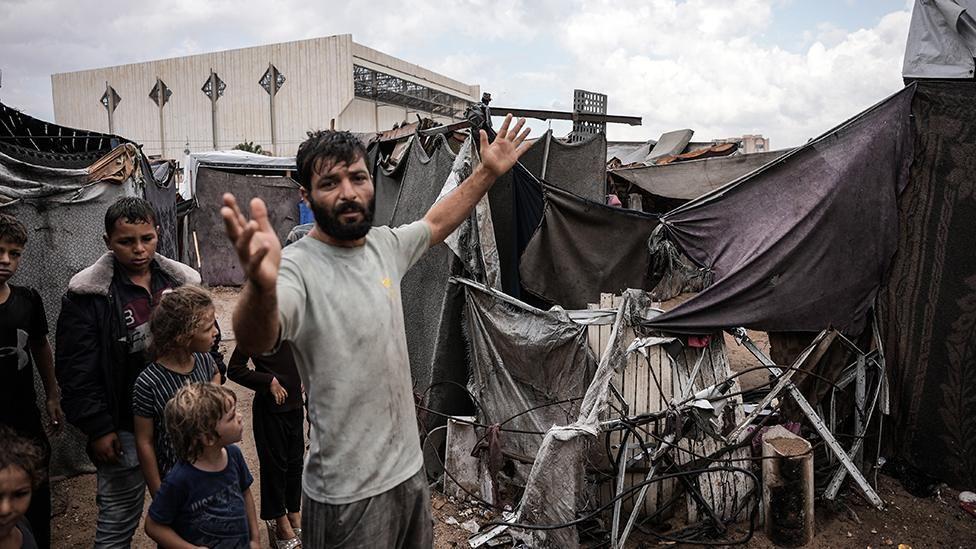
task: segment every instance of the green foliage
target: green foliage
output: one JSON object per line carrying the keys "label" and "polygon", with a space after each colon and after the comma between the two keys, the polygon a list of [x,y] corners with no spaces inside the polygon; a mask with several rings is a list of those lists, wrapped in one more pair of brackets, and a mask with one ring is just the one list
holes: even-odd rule
{"label": "green foliage", "polygon": [[260,144],[256,144],[251,141],[245,141],[235,146],[232,150],[240,150],[257,154],[266,154]]}

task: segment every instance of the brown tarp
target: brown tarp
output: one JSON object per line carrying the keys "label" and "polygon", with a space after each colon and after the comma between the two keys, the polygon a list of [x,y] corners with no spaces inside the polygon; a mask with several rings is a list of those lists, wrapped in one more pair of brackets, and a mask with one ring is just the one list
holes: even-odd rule
{"label": "brown tarp", "polygon": [[528,291],[553,304],[557,304],[565,308],[585,309],[588,303],[597,303],[602,292],[619,293],[628,288],[653,289],[653,284],[649,272],[650,258],[647,245],[648,239],[658,223],[656,216],[636,211],[617,208],[583,199],[557,187],[546,185],[544,189],[545,203],[543,221],[532,237],[521,259],[520,272],[522,285]]}
{"label": "brown tarp", "polygon": [[910,184],[899,199],[899,248],[879,297],[880,321],[891,388],[892,422],[884,424],[891,443],[889,456],[896,456],[959,489],[976,487],[976,254],[973,250],[973,224],[976,219],[976,84],[965,82],[918,83],[913,108],[917,134]]}
{"label": "brown tarp", "polygon": [[649,323],[650,327],[677,333],[710,333],[725,327],[740,326],[763,331],[816,331],[831,326],[848,333],[860,333],[867,313],[894,255],[898,239],[897,196],[907,183],[912,156],[911,105],[914,88],[910,86],[814,141],[803,146],[749,176],[666,214],[661,220],[669,236],[694,262],[712,271],[714,283],[693,298]]}

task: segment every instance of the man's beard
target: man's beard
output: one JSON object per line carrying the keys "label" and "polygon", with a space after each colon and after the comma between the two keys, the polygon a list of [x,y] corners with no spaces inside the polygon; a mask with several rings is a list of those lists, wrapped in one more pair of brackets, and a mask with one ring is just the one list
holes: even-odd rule
{"label": "man's beard", "polygon": [[[339,204],[331,211],[326,207],[321,205],[310,199],[308,201],[317,225],[324,233],[340,241],[353,241],[365,237],[371,228],[374,215],[375,195],[366,208],[355,202],[343,202]],[[345,223],[339,219],[340,214],[355,212],[361,213],[362,219],[351,223]]]}

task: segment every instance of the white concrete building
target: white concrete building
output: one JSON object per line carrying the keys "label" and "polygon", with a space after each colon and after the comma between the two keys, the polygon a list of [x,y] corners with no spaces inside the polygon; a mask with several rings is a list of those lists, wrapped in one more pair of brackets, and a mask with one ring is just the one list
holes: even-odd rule
{"label": "white concrete building", "polygon": [[463,83],[354,42],[350,34],[319,38],[52,75],[55,122],[61,125],[117,134],[143,144],[146,154],[179,157],[187,147],[192,151],[229,149],[245,141],[252,142],[277,155],[293,155],[309,130],[333,127],[361,133],[388,130],[397,122],[416,121],[416,114],[443,122],[459,120],[468,104],[480,100],[480,86]]}

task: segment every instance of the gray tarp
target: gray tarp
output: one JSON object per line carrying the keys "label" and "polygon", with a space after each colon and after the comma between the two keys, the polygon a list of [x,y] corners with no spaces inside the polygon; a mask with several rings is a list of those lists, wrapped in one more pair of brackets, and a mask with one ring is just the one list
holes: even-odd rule
{"label": "gray tarp", "polygon": [[636,211],[611,207],[603,204],[584,200],[556,187],[545,186],[545,211],[543,221],[533,236],[521,259],[520,270],[522,284],[525,289],[549,302],[566,308],[583,309],[590,303],[597,303],[602,292],[618,294],[628,288],[653,289],[655,282],[649,275],[650,258],[647,245],[648,239],[658,222],[656,216]]}
{"label": "gray tarp", "polygon": [[[299,222],[298,203],[300,199],[299,185],[290,178],[279,176],[246,175],[209,168],[201,168],[196,171],[195,197],[199,205],[188,216],[188,247],[185,251],[186,263],[195,268],[199,267],[203,282],[211,286],[224,285],[239,285],[243,283],[244,276],[233,248],[227,240],[225,230],[219,209],[223,193],[232,192],[238,197],[240,207],[248,216],[250,197],[262,198],[267,206],[271,223],[282,243],[290,230]],[[195,254],[198,244],[200,257]],[[192,237],[196,233],[196,244]]]}
{"label": "gray tarp", "polygon": [[[401,285],[406,335],[414,387],[418,391],[425,391],[434,381],[452,381],[464,384],[467,375],[461,331],[461,313],[463,298],[459,290],[448,283],[451,274],[460,274],[460,262],[445,243],[441,243],[429,249],[404,276]],[[393,228],[422,218],[437,198],[450,173],[455,157],[443,139],[438,139],[433,152],[429,157],[422,147],[412,146],[404,159],[405,167],[398,200],[390,224]],[[441,411],[461,413],[445,401],[453,402],[459,396],[446,385],[430,392],[430,406]]]}
{"label": "gray tarp", "polygon": [[[465,285],[465,332],[469,347],[471,376],[467,386],[480,405],[479,421],[489,424],[501,422],[526,410],[582,396],[596,368],[596,359],[588,348],[586,327],[572,321],[564,311],[544,311],[498,298],[486,291]],[[573,422],[579,409],[579,400],[571,402],[542,407],[530,413],[524,414],[506,424],[506,428],[543,432],[553,425],[563,425]],[[539,435],[503,433],[503,448],[531,458],[537,454],[542,439]],[[519,486],[524,485],[529,468],[519,467],[519,476],[513,480]]]}
{"label": "gray tarp", "polygon": [[652,195],[659,197],[683,200],[691,200],[710,192],[786,154],[788,150],[713,158],[614,170],[610,172],[611,177],[619,183],[630,183]]}
{"label": "gray tarp", "polygon": [[[143,185],[132,178],[121,184],[109,183],[89,184],[86,170],[50,168],[27,164],[0,153],[0,212],[12,215],[27,227],[29,237],[20,268],[12,280],[14,284],[32,287],[40,293],[45,307],[52,343],[62,297],[72,276],[98,259],[106,251],[102,239],[104,213],[117,196],[142,194]],[[51,475],[58,476],[90,472],[92,467],[85,451],[86,437],[69,425],[63,434],[51,439],[52,449]],[[44,413],[44,393],[39,377],[34,375],[40,410]]]}
{"label": "gray tarp", "polygon": [[976,24],[973,13],[976,9],[976,0],[916,0],[910,24],[903,65],[903,76],[907,78],[955,78],[972,80],[974,76],[974,57],[976,57]]}
{"label": "gray tarp", "polygon": [[849,333],[858,332],[897,247],[898,229],[897,196],[906,185],[913,151],[910,110],[914,87],[909,87],[814,141],[799,148],[751,176],[698,199],[661,217],[669,236],[694,262],[713,271],[714,283],[692,299],[650,322],[652,327],[668,332],[708,333],[731,325],[766,331],[817,331],[830,326]]}

